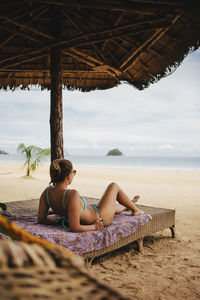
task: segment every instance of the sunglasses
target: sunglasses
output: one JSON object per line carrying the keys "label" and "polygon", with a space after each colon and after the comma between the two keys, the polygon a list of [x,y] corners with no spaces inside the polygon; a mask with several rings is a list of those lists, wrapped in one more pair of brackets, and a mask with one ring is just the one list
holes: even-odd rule
{"label": "sunglasses", "polygon": [[75,170],[74,170],[71,171],[75,176],[77,171]]}

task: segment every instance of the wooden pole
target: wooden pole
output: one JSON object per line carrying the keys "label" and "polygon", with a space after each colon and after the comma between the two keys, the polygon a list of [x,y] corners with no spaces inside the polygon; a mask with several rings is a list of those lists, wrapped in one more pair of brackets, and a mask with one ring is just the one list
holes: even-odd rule
{"label": "wooden pole", "polygon": [[[50,55],[50,62],[51,84],[51,91],[50,122],[50,127],[51,149],[51,161],[55,159],[64,158],[63,147],[63,116],[62,93],[62,52],[60,47],[56,46],[51,48]],[[52,33],[56,39],[59,39],[61,31],[61,20],[59,11],[53,8],[51,22]]]}

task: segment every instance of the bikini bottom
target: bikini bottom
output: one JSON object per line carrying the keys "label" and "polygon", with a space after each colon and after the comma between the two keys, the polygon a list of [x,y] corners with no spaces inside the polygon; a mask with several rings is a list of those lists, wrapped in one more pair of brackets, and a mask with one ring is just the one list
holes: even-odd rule
{"label": "bikini bottom", "polygon": [[97,211],[98,214],[100,219],[103,223],[103,227],[104,225],[104,220],[101,215],[100,212],[100,210],[98,206],[94,205],[89,205],[96,211]]}
{"label": "bikini bottom", "polygon": [[94,205],[91,205],[91,206],[94,210],[98,212],[99,215],[100,213],[100,208],[99,210],[98,206]]}

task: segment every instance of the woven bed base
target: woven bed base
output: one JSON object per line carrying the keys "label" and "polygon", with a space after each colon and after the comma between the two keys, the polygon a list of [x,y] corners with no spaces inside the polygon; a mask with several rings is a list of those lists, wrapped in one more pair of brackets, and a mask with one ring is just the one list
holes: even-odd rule
{"label": "woven bed base", "polygon": [[147,206],[137,205],[138,208],[142,210],[147,214],[151,214],[152,218],[148,223],[143,225],[140,229],[126,237],[108,247],[101,250],[95,251],[90,252],[83,255],[84,259],[92,259],[112,251],[120,248],[126,245],[135,241],[138,243],[138,250],[142,252],[143,246],[143,241],[144,237],[157,232],[165,229],[170,228],[172,235],[173,239],[175,236],[175,210],[159,208],[151,207]]}
{"label": "woven bed base", "polygon": [[[169,228],[171,229],[172,237],[175,238],[175,210],[159,208],[140,205],[136,205],[147,214],[152,215],[152,220],[146,224],[142,226],[139,230],[125,238],[124,238],[108,247],[97,251],[93,251],[83,255],[83,258],[88,259],[92,259],[112,251],[120,248],[135,241],[139,244],[138,245],[139,251],[141,251],[143,247],[143,238],[147,236],[162,230]],[[33,199],[35,200],[19,201],[7,203],[8,210],[12,213],[16,214],[27,215],[36,215],[39,203],[39,199]],[[90,198],[86,197],[88,204],[97,203],[98,199]]]}

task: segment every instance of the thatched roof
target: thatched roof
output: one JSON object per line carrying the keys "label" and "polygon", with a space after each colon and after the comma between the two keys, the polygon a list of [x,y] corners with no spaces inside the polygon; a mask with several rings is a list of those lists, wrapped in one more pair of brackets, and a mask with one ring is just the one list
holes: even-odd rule
{"label": "thatched roof", "polygon": [[[188,52],[199,47],[200,39],[200,21],[198,17],[198,1],[182,0],[70,0],[0,0],[0,88],[13,89],[17,87],[26,88],[30,85],[39,85],[43,88],[50,88],[50,51],[53,46],[60,46],[63,54],[62,64],[63,68],[63,85],[70,89],[79,89],[86,91],[97,89],[105,89],[113,87],[125,81],[139,89],[143,89],[173,71],[181,62]],[[57,26],[59,21],[61,27]]]}

